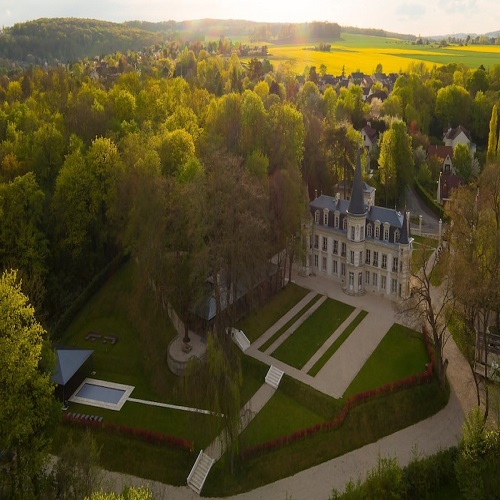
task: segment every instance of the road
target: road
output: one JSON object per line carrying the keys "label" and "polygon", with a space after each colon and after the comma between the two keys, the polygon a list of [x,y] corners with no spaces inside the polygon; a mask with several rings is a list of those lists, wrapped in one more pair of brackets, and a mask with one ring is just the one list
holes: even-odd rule
{"label": "road", "polygon": [[[434,213],[421,199],[413,185],[407,188],[406,202],[407,200],[407,209],[410,211],[411,215],[423,215],[422,226],[422,233],[431,233],[438,234],[439,218]],[[413,231],[418,228],[418,224],[412,224]]]}

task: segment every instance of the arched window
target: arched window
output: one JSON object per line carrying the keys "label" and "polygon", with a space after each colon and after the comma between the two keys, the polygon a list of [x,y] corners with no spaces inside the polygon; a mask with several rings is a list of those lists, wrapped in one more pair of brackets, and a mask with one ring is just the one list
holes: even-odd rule
{"label": "arched window", "polygon": [[347,219],[346,216],[343,220],[343,230],[345,230],[346,232],[347,228]]}
{"label": "arched window", "polygon": [[394,243],[398,243],[400,240],[400,233],[399,229],[396,229],[394,233]]}
{"label": "arched window", "polygon": [[380,239],[380,222],[377,221],[375,224],[375,239]]}
{"label": "arched window", "polygon": [[373,227],[371,223],[368,223],[367,226],[366,233],[368,238],[372,238],[373,234]]}
{"label": "arched window", "polygon": [[319,224],[319,219],[320,215],[318,210],[316,210],[315,213],[315,223],[318,224]]}
{"label": "arched window", "polygon": [[326,210],[328,209],[324,210],[323,217],[323,225],[327,226],[328,224],[328,210]]}

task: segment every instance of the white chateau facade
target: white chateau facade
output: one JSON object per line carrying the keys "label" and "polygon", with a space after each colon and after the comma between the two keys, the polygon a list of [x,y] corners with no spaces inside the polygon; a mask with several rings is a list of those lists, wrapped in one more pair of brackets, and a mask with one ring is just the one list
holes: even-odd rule
{"label": "white chateau facade", "polygon": [[341,284],[345,293],[352,295],[361,295],[368,292],[375,293],[394,300],[407,297],[409,293],[410,271],[413,239],[409,235],[409,213],[402,214],[395,210],[365,204],[359,151],[350,201],[341,199],[339,195],[335,197],[322,195],[310,202],[311,218],[308,255],[303,271],[306,275],[313,274],[327,277]]}

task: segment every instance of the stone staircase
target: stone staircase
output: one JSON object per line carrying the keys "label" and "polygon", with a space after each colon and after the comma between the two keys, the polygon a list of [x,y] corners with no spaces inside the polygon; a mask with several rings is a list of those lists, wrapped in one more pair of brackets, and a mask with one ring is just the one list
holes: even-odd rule
{"label": "stone staircase", "polygon": [[192,489],[199,495],[203,487],[205,481],[212,466],[214,462],[214,459],[207,455],[201,450],[189,475],[187,479],[187,485]]}
{"label": "stone staircase", "polygon": [[232,328],[232,337],[234,341],[243,352],[244,352],[249,348],[251,343],[244,333],[244,332],[235,328]]}
{"label": "stone staircase", "polygon": [[284,373],[283,371],[271,365],[267,374],[265,378],[265,382],[272,387],[276,389],[278,388],[279,384]]}

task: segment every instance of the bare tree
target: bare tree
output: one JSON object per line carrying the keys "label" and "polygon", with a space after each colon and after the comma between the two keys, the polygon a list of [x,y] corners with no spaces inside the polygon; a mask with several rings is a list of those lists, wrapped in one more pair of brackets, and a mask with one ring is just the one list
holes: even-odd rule
{"label": "bare tree", "polygon": [[425,244],[421,244],[414,252],[414,261],[412,267],[410,279],[411,293],[400,305],[400,311],[412,324],[429,328],[431,339],[434,345],[436,354],[437,373],[441,388],[445,387],[448,360],[444,356],[444,348],[449,334],[447,328],[448,319],[455,300],[452,291],[452,282],[442,270],[447,267],[448,254]]}

